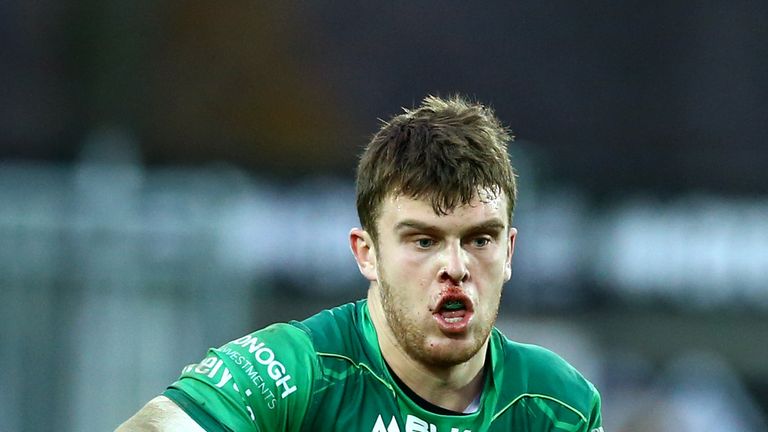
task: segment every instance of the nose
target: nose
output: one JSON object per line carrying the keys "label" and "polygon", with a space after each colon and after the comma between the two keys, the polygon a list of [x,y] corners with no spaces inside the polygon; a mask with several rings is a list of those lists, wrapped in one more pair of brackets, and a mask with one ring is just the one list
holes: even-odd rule
{"label": "nose", "polygon": [[444,250],[444,264],[441,268],[438,275],[441,282],[449,281],[456,285],[457,285],[468,280],[470,275],[467,264],[467,256],[466,251],[462,248],[460,244],[454,244]]}

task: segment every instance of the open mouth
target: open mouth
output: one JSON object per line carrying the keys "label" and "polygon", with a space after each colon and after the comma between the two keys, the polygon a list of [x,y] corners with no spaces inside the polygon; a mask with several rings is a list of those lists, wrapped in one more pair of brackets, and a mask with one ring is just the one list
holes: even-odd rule
{"label": "open mouth", "polygon": [[461,321],[464,317],[467,311],[467,309],[463,301],[459,300],[449,300],[443,304],[439,311],[443,318],[446,322],[453,323]]}
{"label": "open mouth", "polygon": [[473,309],[471,300],[465,294],[451,294],[445,295],[441,298],[433,315],[437,321],[439,326],[445,331],[452,332],[460,332],[465,330],[469,322],[472,315]]}

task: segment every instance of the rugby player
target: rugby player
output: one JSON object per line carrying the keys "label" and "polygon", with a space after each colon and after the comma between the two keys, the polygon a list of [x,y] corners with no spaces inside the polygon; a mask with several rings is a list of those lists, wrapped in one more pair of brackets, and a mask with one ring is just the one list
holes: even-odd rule
{"label": "rugby player", "polygon": [[186,367],[178,380],[119,427],[118,431],[294,431],[443,432],[518,431],[602,432],[599,393],[579,372],[555,354],[541,347],[510,341],[495,326],[503,285],[509,279],[517,230],[511,226],[516,198],[516,178],[506,149],[511,136],[490,108],[457,96],[446,99],[429,96],[416,108],[407,110],[384,123],[363,152],[357,171],[357,206],[361,227],[352,229],[348,240],[360,271],[369,282],[367,298],[319,313],[302,321],[274,324],[211,350],[199,363]]}

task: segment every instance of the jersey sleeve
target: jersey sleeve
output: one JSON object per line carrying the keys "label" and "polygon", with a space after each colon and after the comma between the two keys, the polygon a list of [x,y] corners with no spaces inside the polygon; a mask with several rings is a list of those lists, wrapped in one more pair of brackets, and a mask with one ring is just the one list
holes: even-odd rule
{"label": "jersey sleeve", "polygon": [[286,324],[275,324],[231,342],[218,349],[211,349],[201,362],[185,367],[180,378],[163,394],[171,399],[207,431],[298,431],[311,401],[312,387],[319,365],[313,346],[308,335],[296,327]]}
{"label": "jersey sleeve", "polygon": [[593,397],[592,408],[588,419],[588,423],[587,432],[604,432],[602,425],[601,410],[601,398],[599,393],[595,387],[591,386],[593,393]]}

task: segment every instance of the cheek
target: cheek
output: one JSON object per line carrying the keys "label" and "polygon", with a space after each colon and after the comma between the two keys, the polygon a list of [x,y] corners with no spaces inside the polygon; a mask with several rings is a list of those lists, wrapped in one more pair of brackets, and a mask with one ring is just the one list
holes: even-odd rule
{"label": "cheek", "polygon": [[393,264],[398,267],[400,272],[411,281],[414,281],[418,277],[420,282],[422,279],[427,277],[430,271],[434,268],[436,268],[437,260],[433,254],[410,250],[404,247],[399,253],[397,261]]}
{"label": "cheek", "polygon": [[[509,268],[506,262],[506,255],[499,253],[500,254],[495,254],[491,257],[483,257],[483,259],[478,259],[477,264],[477,276],[487,283],[495,285],[498,284],[503,284],[509,277]],[[496,288],[492,286],[491,288]]]}
{"label": "cheek", "polygon": [[430,284],[429,271],[430,261],[427,254],[420,254],[416,252],[404,249],[394,249],[382,257],[378,263],[389,283],[399,286],[415,287],[413,286],[424,287]]}

